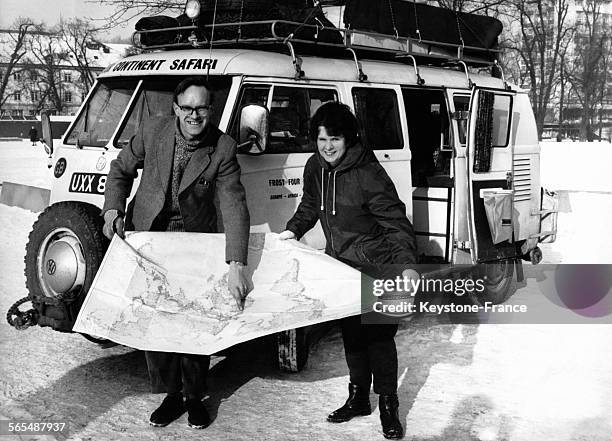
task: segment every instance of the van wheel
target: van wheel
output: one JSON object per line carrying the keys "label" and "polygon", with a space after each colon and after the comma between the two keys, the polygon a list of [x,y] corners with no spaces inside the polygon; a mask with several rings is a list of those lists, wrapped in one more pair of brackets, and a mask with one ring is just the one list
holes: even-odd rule
{"label": "van wheel", "polygon": [[474,296],[478,303],[490,302],[494,304],[501,304],[510,298],[514,291],[513,288],[514,262],[512,259],[489,264],[479,264],[475,272],[474,276],[483,280],[485,290],[481,293],[475,294]]}
{"label": "van wheel", "polygon": [[62,331],[71,331],[79,309],[98,269],[109,242],[102,234],[102,220],[99,209],[95,206],[71,202],[59,202],[45,209],[34,224],[26,246],[25,269],[26,286],[33,301],[38,304],[54,303],[63,306],[63,318],[57,315],[58,308],[54,308],[54,316],[49,318],[52,328]]}
{"label": "van wheel", "polygon": [[279,370],[286,372],[297,372],[301,371],[306,363],[308,356],[308,342],[306,328],[299,328],[281,332],[277,334],[277,346]]}

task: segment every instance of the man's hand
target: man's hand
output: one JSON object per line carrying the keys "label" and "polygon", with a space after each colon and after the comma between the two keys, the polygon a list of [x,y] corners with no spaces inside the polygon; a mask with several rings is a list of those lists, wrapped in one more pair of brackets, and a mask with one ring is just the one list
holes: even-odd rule
{"label": "man's hand", "polygon": [[296,234],[289,230],[285,230],[279,234],[279,239],[282,240],[294,239],[296,238]]}
{"label": "man's hand", "polygon": [[121,238],[124,238],[124,222],[123,217],[119,214],[118,210],[107,210],[104,215],[104,219],[103,234],[110,240],[116,232]]}
{"label": "man's hand", "polygon": [[[405,279],[414,281],[412,283],[411,281],[411,286],[415,286],[415,285],[420,278],[420,276],[418,272],[412,269],[406,269],[402,271],[402,278]],[[414,296],[416,292],[411,294]]]}
{"label": "man's hand", "polygon": [[249,291],[245,268],[244,264],[239,262],[231,261],[228,276],[228,287],[229,291],[235,299],[239,309],[244,310],[244,300],[247,296]]}

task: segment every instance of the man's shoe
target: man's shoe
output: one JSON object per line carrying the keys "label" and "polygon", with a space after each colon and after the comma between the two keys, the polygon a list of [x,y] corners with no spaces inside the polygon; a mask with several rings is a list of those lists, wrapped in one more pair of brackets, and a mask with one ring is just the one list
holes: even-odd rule
{"label": "man's shoe", "polygon": [[401,439],[404,435],[403,428],[400,421],[398,413],[399,402],[397,394],[390,395],[379,395],[379,404],[380,418],[384,437],[388,439]]}
{"label": "man's shoe", "polygon": [[200,399],[189,399],[184,403],[188,413],[188,423],[189,427],[196,429],[203,429],[209,426],[210,422],[210,418],[208,413],[204,405]]}
{"label": "man's shoe", "polygon": [[167,395],[161,404],[150,416],[150,425],[157,427],[164,427],[181,416],[185,411],[183,402],[183,398],[181,394],[175,394],[171,395]]}
{"label": "man's shoe", "polygon": [[365,416],[371,414],[371,408],[369,398],[369,390],[349,382],[349,396],[346,402],[343,406],[329,414],[327,418],[327,422],[339,423],[348,421],[357,416]]}

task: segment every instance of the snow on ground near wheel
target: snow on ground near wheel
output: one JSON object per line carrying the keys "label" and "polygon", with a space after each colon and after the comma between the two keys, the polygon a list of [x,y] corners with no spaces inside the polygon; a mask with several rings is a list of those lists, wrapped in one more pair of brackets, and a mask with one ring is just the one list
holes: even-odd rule
{"label": "snow on ground near wheel", "polygon": [[588,264],[612,264],[612,236],[608,233],[610,222],[612,218],[612,193],[570,192],[569,197],[572,212],[558,214],[558,232],[556,242],[549,244],[540,244],[543,254],[543,263]]}
{"label": "snow on ground near wheel", "polygon": [[592,143],[584,142],[541,142],[541,182],[544,187],[551,190],[594,191],[612,192],[612,179],[610,179],[610,169],[612,162],[612,144],[607,142],[596,142]]}
{"label": "snow on ground near wheel", "polygon": [[[11,293],[23,292],[25,297],[25,280],[23,274],[24,266],[23,261],[23,257],[25,253],[25,242],[34,222],[39,214],[19,208],[0,205],[0,285],[2,292]],[[5,311],[0,311],[3,317]]]}
{"label": "snow on ground near wheel", "polygon": [[[30,141],[20,141],[0,142],[0,183],[6,181],[38,187],[51,189],[52,169],[48,169],[48,157],[40,141],[36,146],[32,146]],[[59,140],[55,140],[55,145],[59,145]]]}

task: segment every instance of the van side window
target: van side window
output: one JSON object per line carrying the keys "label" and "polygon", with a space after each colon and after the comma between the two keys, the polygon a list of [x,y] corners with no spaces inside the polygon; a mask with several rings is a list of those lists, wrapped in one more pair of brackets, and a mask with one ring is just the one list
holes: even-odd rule
{"label": "van side window", "polygon": [[[511,96],[495,94],[493,102],[493,115],[492,138],[492,147],[506,147],[509,141],[510,125],[510,115],[512,103]],[[453,98],[455,111],[468,111],[470,103],[470,96],[455,95]],[[461,144],[465,145],[467,141],[467,120],[459,120],[458,124],[459,140]]]}
{"label": "van side window", "polygon": [[[335,90],[327,89],[274,86],[271,103],[268,107],[270,111],[270,141],[265,153],[296,153],[313,152],[314,148],[309,141],[309,119],[321,105],[328,101],[337,101],[337,94]],[[269,93],[270,86],[248,85],[243,88],[239,101],[238,111],[248,104],[255,104],[266,105]],[[231,133],[237,139],[238,131],[238,119],[235,115]]]}
{"label": "van side window", "polygon": [[506,147],[509,141],[511,114],[512,97],[509,96],[496,94],[494,98],[493,109],[492,143],[492,147]]}
{"label": "van side window", "polygon": [[360,136],[365,146],[373,150],[390,149],[399,149],[403,148],[403,142],[397,97],[395,91],[390,89],[353,88],[352,92],[356,116],[360,124]]}
{"label": "van side window", "polygon": [[[469,111],[470,97],[466,95],[454,95],[453,99],[455,111]],[[465,145],[467,141],[468,119],[462,119],[457,121],[458,126],[459,141],[461,145]]]}
{"label": "van side window", "polygon": [[408,127],[410,146],[412,156],[411,167],[413,186],[418,187],[447,187],[451,185],[450,178],[450,167],[452,152],[449,148],[450,144],[449,117],[445,96],[442,90],[402,88]]}

